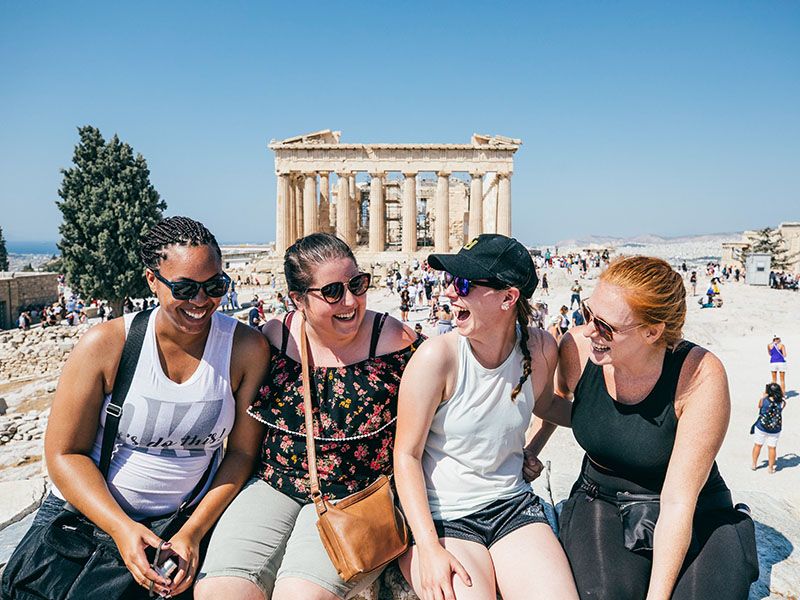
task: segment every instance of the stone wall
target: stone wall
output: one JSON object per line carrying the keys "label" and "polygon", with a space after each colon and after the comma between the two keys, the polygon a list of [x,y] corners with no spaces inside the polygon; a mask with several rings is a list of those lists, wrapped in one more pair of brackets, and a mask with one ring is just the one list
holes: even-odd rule
{"label": "stone wall", "polygon": [[20,310],[32,305],[50,304],[58,300],[58,275],[54,273],[8,273],[0,276],[0,329],[10,329],[16,327],[16,321]]}
{"label": "stone wall", "polygon": [[0,381],[5,381],[21,377],[37,375],[60,370],[72,349],[80,337],[90,326],[86,324],[75,326],[62,325],[44,328],[36,327],[27,331],[15,330],[0,332]]}

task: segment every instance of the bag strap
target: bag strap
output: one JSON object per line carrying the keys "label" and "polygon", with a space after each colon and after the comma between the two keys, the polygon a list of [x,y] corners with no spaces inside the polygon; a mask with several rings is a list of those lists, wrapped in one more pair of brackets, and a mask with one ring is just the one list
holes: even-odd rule
{"label": "bag strap", "polygon": [[321,492],[319,482],[316,461],[315,443],[313,429],[313,419],[311,399],[311,381],[309,367],[308,347],[305,316],[302,316],[300,331],[300,343],[304,408],[307,449],[307,459],[310,481],[311,497],[315,505],[318,515],[322,515],[328,510]]}
{"label": "bag strap", "polygon": [[140,355],[149,319],[155,309],[150,309],[138,313],[134,316],[128,332],[115,378],[111,399],[105,409],[106,416],[99,467],[104,479],[107,479],[111,460],[122,414],[122,408],[126,397],[129,391]]}

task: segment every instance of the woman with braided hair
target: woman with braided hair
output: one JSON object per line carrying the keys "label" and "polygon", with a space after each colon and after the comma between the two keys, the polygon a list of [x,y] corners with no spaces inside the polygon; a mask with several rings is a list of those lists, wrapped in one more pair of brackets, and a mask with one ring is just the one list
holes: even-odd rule
{"label": "woman with braided hair", "polygon": [[414,545],[399,562],[404,575],[421,599],[493,599],[497,589],[505,600],[528,600],[532,598],[578,598],[567,559],[547,521],[541,502],[526,481],[537,477],[540,466],[533,457],[526,461],[525,433],[533,414],[552,422],[568,426],[570,403],[552,393],[558,351],[553,337],[529,323],[532,312],[529,300],[538,283],[531,256],[518,241],[499,234],[482,234],[454,255],[434,254],[427,260],[434,269],[446,271],[446,293],[455,309],[457,330],[428,340],[411,359],[401,381],[394,459],[398,493],[414,537]]}
{"label": "woman with braided hair", "polygon": [[[60,377],[45,438],[45,453],[54,488],[42,505],[26,537],[43,535],[65,509],[78,511],[94,525],[93,538],[110,539],[129,572],[109,581],[108,571],[58,573],[57,581],[43,582],[35,574],[24,577],[24,565],[12,557],[3,577],[2,598],[144,598],[155,595],[188,598],[201,560],[201,542],[249,476],[263,435],[262,425],[245,415],[269,365],[269,348],[259,333],[216,311],[231,281],[222,270],[221,253],[213,234],[200,223],[185,217],[169,217],[155,224],[139,243],[145,279],[161,305],[150,313],[132,313],[90,328],[71,353]],[[176,522],[177,532],[160,537],[153,532],[155,522],[165,520],[188,503],[187,519]],[[136,363],[121,362],[130,332],[144,335]],[[133,367],[125,370],[130,384],[120,411],[116,385],[120,362]],[[72,578],[97,580],[90,592],[75,593]],[[156,571],[155,553],[162,562],[170,558],[177,565],[171,574]],[[105,428],[112,432],[121,413],[110,459],[104,439]],[[107,477],[101,471],[107,463]]]}

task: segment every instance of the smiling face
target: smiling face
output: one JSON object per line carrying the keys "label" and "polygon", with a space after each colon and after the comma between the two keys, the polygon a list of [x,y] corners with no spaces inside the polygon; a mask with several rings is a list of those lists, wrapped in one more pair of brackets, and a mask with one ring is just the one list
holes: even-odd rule
{"label": "smiling face", "polygon": [[623,333],[616,333],[636,326],[641,323],[628,304],[624,289],[618,286],[601,281],[597,286],[590,299],[586,302],[593,314],[612,326],[615,330],[612,341],[608,341],[600,336],[594,321],[589,321],[582,334],[591,340],[591,352],[589,357],[592,362],[598,365],[617,363],[624,363],[629,359],[638,355],[646,344],[656,342],[646,340],[645,335],[649,328],[643,327],[632,329]]}
{"label": "smiling face", "polygon": [[[149,286],[157,297],[161,308],[160,312],[170,325],[182,333],[190,335],[198,335],[207,331],[212,317],[222,299],[207,296],[204,289],[200,289],[193,299],[187,300],[178,300],[174,298],[169,287],[157,279],[148,268],[146,275]],[[165,249],[167,258],[160,261],[157,269],[163,278],[174,282],[187,279],[199,282],[204,282],[222,272],[221,261],[215,250],[209,245],[193,246],[171,245]]]}
{"label": "smiling face", "polygon": [[[291,291],[293,300],[303,311],[310,325],[320,337],[325,338],[326,334],[334,337],[351,336],[357,333],[366,311],[366,294],[356,296],[345,286],[345,293],[337,303],[329,304],[319,291],[308,291],[303,296]],[[337,258],[317,264],[313,270],[310,288],[320,288],[332,282],[347,282],[360,273],[353,259],[347,258]]]}
{"label": "smiling face", "polygon": [[459,334],[469,338],[488,330],[496,329],[498,325],[515,319],[514,304],[520,293],[513,287],[502,291],[479,285],[471,285],[467,296],[459,296],[456,292],[453,282],[446,287],[444,294],[449,298],[453,311],[456,316],[455,323],[458,329]]}

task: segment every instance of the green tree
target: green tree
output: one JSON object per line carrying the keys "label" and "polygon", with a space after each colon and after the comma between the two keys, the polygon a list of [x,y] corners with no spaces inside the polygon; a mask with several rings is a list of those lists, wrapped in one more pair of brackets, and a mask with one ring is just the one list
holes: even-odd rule
{"label": "green tree", "polygon": [[742,261],[744,262],[749,254],[760,253],[770,254],[772,270],[782,271],[787,269],[797,256],[794,254],[790,254],[785,239],[779,230],[768,227],[757,230],[755,239],[751,245],[742,252]]}
{"label": "green tree", "polygon": [[9,267],[9,263],[5,240],[3,235],[3,231],[0,225],[0,271],[8,271]]}
{"label": "green tree", "polygon": [[106,143],[97,127],[85,126],[78,129],[80,140],[75,149],[73,159],[74,167],[62,169],[63,179],[58,193],[61,199],[57,204],[64,217],[59,229],[61,236],[59,247],[67,282],[86,297],[100,298],[109,301],[116,317],[121,315],[124,298],[150,296],[138,255],[138,240],[153,224],[160,220],[166,205],[149,180],[149,171],[145,159],[115,135]]}

